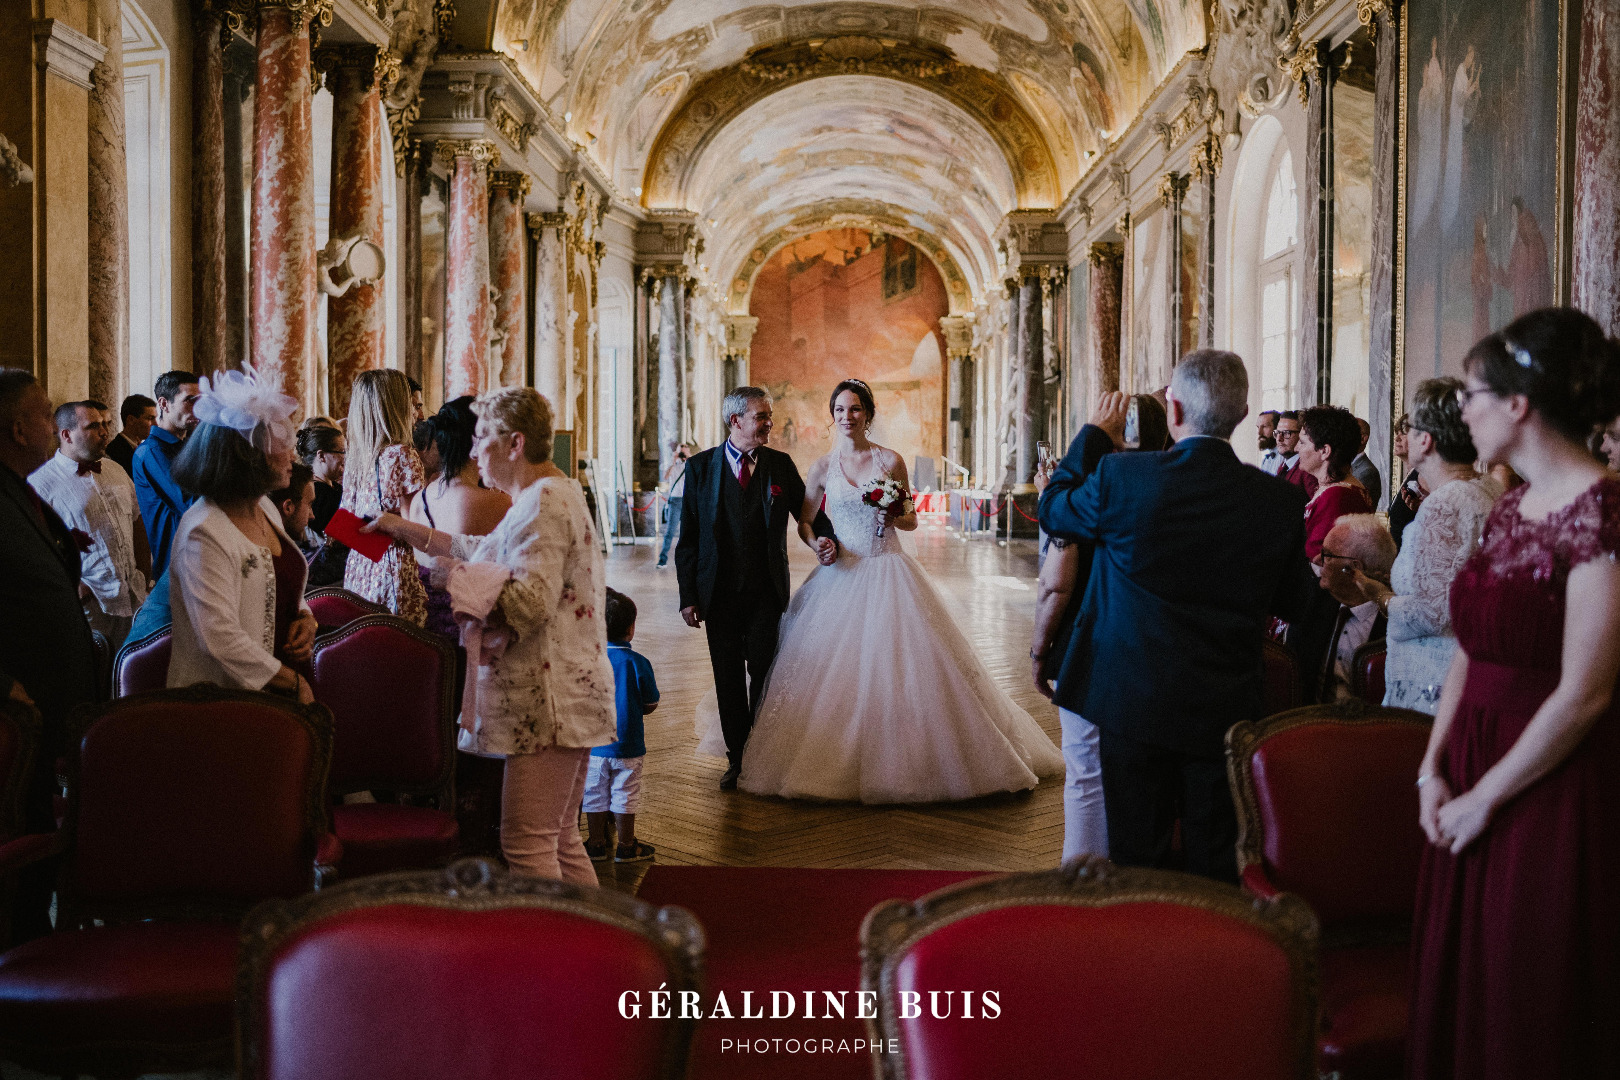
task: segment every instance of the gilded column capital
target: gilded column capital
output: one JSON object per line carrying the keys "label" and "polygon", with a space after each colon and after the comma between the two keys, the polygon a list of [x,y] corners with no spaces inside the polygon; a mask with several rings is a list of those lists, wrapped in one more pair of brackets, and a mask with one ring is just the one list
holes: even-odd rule
{"label": "gilded column capital", "polygon": [[254,10],[259,11],[269,8],[282,8],[290,11],[295,32],[303,29],[307,24],[313,30],[317,27],[329,27],[333,21],[334,9],[334,0],[248,0]]}
{"label": "gilded column capital", "polygon": [[1090,264],[1097,267],[1116,266],[1123,263],[1123,249],[1122,244],[1110,242],[1098,242],[1091,245],[1087,257]]}
{"label": "gilded column capital", "polygon": [[530,233],[537,238],[548,228],[562,229],[568,224],[568,214],[558,211],[536,212],[528,214],[527,223]]}
{"label": "gilded column capital", "polygon": [[1180,203],[1187,193],[1190,181],[1187,175],[1172,171],[1163,175],[1158,184],[1157,191],[1162,204],[1167,207]]}
{"label": "gilded column capital", "polygon": [[433,14],[437,38],[442,45],[448,38],[457,16],[457,11],[453,0],[435,0],[433,7]]}
{"label": "gilded column capital", "polygon": [[1194,144],[1189,153],[1189,168],[1192,176],[1199,179],[1212,179],[1218,176],[1222,165],[1222,147],[1220,137],[1213,133]]}
{"label": "gilded column capital", "polygon": [[1394,17],[1392,7],[1389,0],[1356,0],[1356,8],[1358,19],[1362,25],[1368,27],[1368,40],[1375,43],[1378,28],[1377,16],[1381,14],[1388,20],[1393,21]]}
{"label": "gilded column capital", "polygon": [[458,161],[464,159],[473,167],[486,172],[500,165],[500,151],[490,140],[468,139],[463,140],[439,140],[435,143],[433,157],[434,161],[454,170]]}
{"label": "gilded column capital", "polygon": [[1116,230],[1123,236],[1128,236],[1132,228],[1132,221],[1130,213],[1128,212],[1122,214],[1116,223]]}
{"label": "gilded column capital", "polygon": [[530,176],[520,171],[492,171],[489,180],[490,189],[500,188],[508,190],[519,204],[526,200],[531,190],[532,181]]}
{"label": "gilded column capital", "polygon": [[244,17],[249,10],[243,0],[194,0],[192,7],[193,30],[199,36],[216,33],[220,36],[220,48],[228,47],[236,34],[242,32],[244,25]]}
{"label": "gilded column capital", "polygon": [[1291,55],[1280,57],[1278,61],[1280,67],[1298,86],[1299,101],[1302,106],[1309,105],[1310,80],[1320,77],[1321,63],[1319,40],[1300,43]]}

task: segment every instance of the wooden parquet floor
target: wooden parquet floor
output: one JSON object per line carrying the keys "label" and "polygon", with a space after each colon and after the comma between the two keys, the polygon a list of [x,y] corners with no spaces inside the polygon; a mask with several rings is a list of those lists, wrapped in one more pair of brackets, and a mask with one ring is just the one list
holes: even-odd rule
{"label": "wooden parquet floor", "polygon": [[[656,549],[644,544],[611,549],[607,564],[609,586],[628,594],[639,606],[635,648],[651,660],[663,699],[647,721],[647,756],[637,834],[657,848],[656,862],[673,865],[891,868],[1010,871],[1050,868],[1059,862],[1063,828],[1061,779],[1044,780],[1033,792],[993,796],[955,803],[886,807],[794,801],[717,789],[724,762],[695,756],[694,710],[713,685],[704,634],[680,620],[674,568],[656,569]],[[1027,652],[1034,610],[1035,544],[1017,539],[1005,548],[989,538],[963,542],[942,526],[923,525],[906,541],[947,599],[996,681],[1058,742],[1057,709],[1036,693],[1028,678]],[[597,863],[603,882],[634,891],[647,865]],[[814,567],[814,559],[802,545],[790,544],[794,588]]]}

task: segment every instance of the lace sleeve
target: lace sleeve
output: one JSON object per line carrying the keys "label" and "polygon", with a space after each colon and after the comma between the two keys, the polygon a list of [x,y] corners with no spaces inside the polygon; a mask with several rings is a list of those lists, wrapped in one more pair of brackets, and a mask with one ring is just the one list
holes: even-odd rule
{"label": "lace sleeve", "polygon": [[1472,552],[1489,508],[1470,485],[1463,483],[1440,490],[1425,500],[1405,535],[1404,544],[1413,546],[1412,592],[1394,597],[1388,605],[1388,636],[1392,641],[1444,635],[1450,632],[1450,611],[1449,600],[1451,583]]}
{"label": "lace sleeve", "polygon": [[1586,506],[1575,511],[1567,527],[1561,531],[1568,546],[1565,552],[1565,562],[1568,569],[1601,557],[1620,558],[1620,479],[1606,478],[1592,488],[1592,497]]}

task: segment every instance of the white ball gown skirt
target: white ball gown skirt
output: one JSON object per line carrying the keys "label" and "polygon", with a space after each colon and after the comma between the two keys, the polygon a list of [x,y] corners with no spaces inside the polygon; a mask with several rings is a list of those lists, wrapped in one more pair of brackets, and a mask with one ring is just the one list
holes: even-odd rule
{"label": "white ball gown skirt", "polygon": [[[837,563],[816,568],[792,598],[782,623],[779,648],[742,762],[739,786],[749,792],[793,798],[890,803],[938,802],[1033,788],[1040,778],[1062,776],[1064,765],[1060,751],[1029,714],[1019,707],[994,682],[917,560],[902,551],[891,527],[884,538],[872,538],[876,517],[859,506],[868,535],[850,537],[852,529],[829,491],[828,508],[843,547]],[[725,752],[711,698],[700,711],[701,752]]]}

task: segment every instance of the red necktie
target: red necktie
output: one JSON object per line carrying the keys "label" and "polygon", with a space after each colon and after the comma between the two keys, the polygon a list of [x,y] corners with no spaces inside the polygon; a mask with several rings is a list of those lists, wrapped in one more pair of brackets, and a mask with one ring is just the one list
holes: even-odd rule
{"label": "red necktie", "polygon": [[93,462],[87,463],[81,462],[77,464],[77,476],[84,476],[90,473],[100,474],[102,466],[102,462],[98,460]]}
{"label": "red necktie", "polygon": [[750,483],[752,471],[751,466],[751,455],[744,451],[740,456],[738,475],[738,480],[741,488],[746,491]]}

